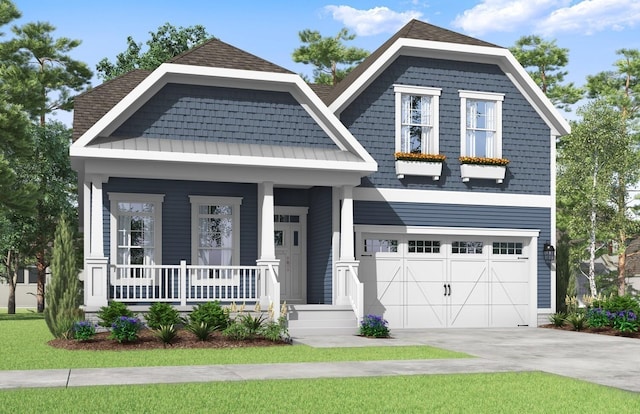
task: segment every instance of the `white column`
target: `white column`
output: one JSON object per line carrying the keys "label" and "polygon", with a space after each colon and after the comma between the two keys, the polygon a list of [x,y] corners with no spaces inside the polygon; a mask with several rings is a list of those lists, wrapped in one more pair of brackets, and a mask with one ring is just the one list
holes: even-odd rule
{"label": "white column", "polygon": [[104,256],[103,239],[103,198],[102,185],[103,181],[101,177],[91,177],[91,184],[87,181],[85,184],[83,192],[85,206],[90,203],[90,207],[85,207],[85,237],[90,239],[88,245],[90,252],[85,257],[85,263],[84,276],[85,284],[84,288],[85,294],[85,304],[86,309],[96,309],[102,306],[106,306],[108,301],[108,273],[107,266],[108,258]]}
{"label": "white column", "polygon": [[354,248],[354,238],[353,234],[354,230],[353,221],[353,186],[343,186],[343,197],[341,209],[341,220],[340,229],[341,233],[340,254],[340,261],[355,261]]}
{"label": "white column", "polygon": [[273,186],[273,182],[265,182],[260,184],[259,196],[261,225],[260,260],[275,260],[274,227],[274,207]]}
{"label": "white column", "polygon": [[91,242],[90,246],[91,252],[90,257],[104,257],[103,240],[103,205],[102,182],[99,178],[92,181],[91,202],[91,228],[90,232]]}

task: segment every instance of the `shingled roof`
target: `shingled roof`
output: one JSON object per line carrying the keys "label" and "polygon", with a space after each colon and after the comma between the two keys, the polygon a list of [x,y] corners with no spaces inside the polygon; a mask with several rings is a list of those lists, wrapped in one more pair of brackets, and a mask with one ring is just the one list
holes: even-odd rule
{"label": "shingled roof", "polygon": [[487,42],[452,31],[414,19],[404,26],[381,46],[372,53],[361,63],[357,66],[339,83],[332,89],[330,93],[323,97],[323,101],[328,105],[336,99],[382,55],[387,50],[400,38],[434,41],[469,45],[501,48],[501,47]]}
{"label": "shingled roof", "polygon": [[[73,141],[77,140],[82,135],[149,75],[152,71],[144,70],[135,70],[104,83],[76,97],[74,106]],[[289,70],[230,45],[217,39],[212,39],[171,59],[168,63],[199,66],[293,74]]]}

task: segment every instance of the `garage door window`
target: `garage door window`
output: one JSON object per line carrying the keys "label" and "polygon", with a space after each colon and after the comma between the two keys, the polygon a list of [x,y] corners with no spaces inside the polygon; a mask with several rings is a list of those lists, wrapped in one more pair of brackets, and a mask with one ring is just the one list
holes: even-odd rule
{"label": "garage door window", "polygon": [[518,255],[522,254],[523,243],[519,242],[493,242],[493,255]]}
{"label": "garage door window", "polygon": [[426,240],[408,240],[408,252],[411,253],[425,254],[432,253],[440,253],[440,241]]}
{"label": "garage door window", "polygon": [[364,239],[364,252],[369,253],[396,253],[398,250],[398,240],[380,239]]}
{"label": "garage door window", "polygon": [[452,244],[452,254],[482,254],[483,246],[483,242],[475,241],[454,241]]}

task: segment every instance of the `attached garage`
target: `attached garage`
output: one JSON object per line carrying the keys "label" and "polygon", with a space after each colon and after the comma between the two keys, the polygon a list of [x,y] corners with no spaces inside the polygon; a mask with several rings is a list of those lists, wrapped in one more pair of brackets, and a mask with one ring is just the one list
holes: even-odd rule
{"label": "attached garage", "polygon": [[382,314],[392,328],[497,327],[536,326],[537,259],[536,251],[538,231],[509,229],[405,228],[382,228],[387,226],[376,226],[357,233],[358,257],[360,261],[359,276],[364,285],[364,314]]}

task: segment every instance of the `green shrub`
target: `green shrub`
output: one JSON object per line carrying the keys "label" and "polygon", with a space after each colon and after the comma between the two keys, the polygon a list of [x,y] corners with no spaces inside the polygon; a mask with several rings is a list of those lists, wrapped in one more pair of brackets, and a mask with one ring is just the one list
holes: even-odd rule
{"label": "green shrub", "polygon": [[566,320],[571,326],[574,331],[580,331],[584,329],[586,325],[587,319],[584,314],[585,313],[580,312],[576,312],[571,314],[567,316]]}
{"label": "green shrub", "polygon": [[223,309],[218,301],[208,302],[201,304],[195,306],[193,310],[189,315],[189,324],[195,323],[198,324],[204,322],[210,327],[215,327],[215,329],[223,330],[228,326],[230,322],[228,309]]}
{"label": "green shrub", "polygon": [[170,344],[173,339],[177,336],[178,331],[173,324],[169,325],[161,325],[154,330],[155,335],[162,341],[164,345]]}
{"label": "green shrub", "polygon": [[601,308],[593,308],[588,310],[586,315],[587,321],[587,325],[591,328],[599,328],[606,327],[610,325],[611,321],[609,315],[611,313]]}
{"label": "green shrub", "polygon": [[389,337],[390,333],[388,327],[388,322],[380,316],[374,315],[366,315],[361,322],[359,331],[361,335],[369,337],[373,337],[380,338]]}
{"label": "green shrub", "polygon": [[92,339],[96,334],[95,326],[92,322],[88,321],[80,321],[75,323],[73,326],[73,335],[76,340],[82,341],[86,341]]}
{"label": "green shrub", "polygon": [[135,342],[138,338],[138,332],[144,326],[138,318],[125,316],[121,316],[115,320],[111,327],[111,332],[110,337],[114,339],[120,343],[127,342]]}
{"label": "green shrub", "polygon": [[243,325],[246,331],[247,335],[247,339],[252,339],[256,337],[261,331],[266,317],[262,313],[258,316],[254,317],[250,314],[245,314],[240,317],[236,321]]}
{"label": "green shrub", "polygon": [[612,312],[629,311],[629,310],[633,311],[636,315],[640,314],[640,305],[638,301],[635,297],[629,295],[619,296],[613,295],[603,302],[602,307],[605,310]]}
{"label": "green shrub", "polygon": [[278,320],[278,322],[270,321],[264,324],[263,325],[260,334],[265,338],[272,341],[277,342],[279,341],[290,342],[291,338],[288,332],[286,316],[281,316]]}
{"label": "green shrub", "polygon": [[559,312],[549,315],[549,320],[553,325],[557,327],[561,327],[564,326],[567,317],[566,313],[562,312]]}
{"label": "green shrub", "polygon": [[145,318],[148,328],[156,330],[162,326],[177,325],[181,322],[179,312],[174,307],[167,303],[159,302],[150,305],[149,312],[145,314]]}
{"label": "green shrub", "polygon": [[213,326],[209,326],[206,322],[201,322],[191,321],[186,327],[187,330],[195,335],[198,339],[202,341],[206,341],[210,335],[212,331],[214,331],[217,327]]}
{"label": "green shrub", "polygon": [[613,328],[623,333],[637,332],[639,327],[639,323],[637,315],[634,311],[630,310],[623,310],[625,311],[613,312],[611,314]]}
{"label": "green shrub", "polygon": [[234,340],[239,340],[237,341],[249,339],[250,335],[248,331],[246,326],[240,322],[241,321],[236,320],[229,325],[223,332],[223,335],[228,338]]}
{"label": "green shrub", "polygon": [[134,316],[132,311],[129,310],[126,305],[120,302],[114,301],[110,301],[106,307],[105,306],[101,307],[97,314],[100,321],[99,325],[106,328],[110,328],[115,323],[117,319],[123,316],[132,318]]}

